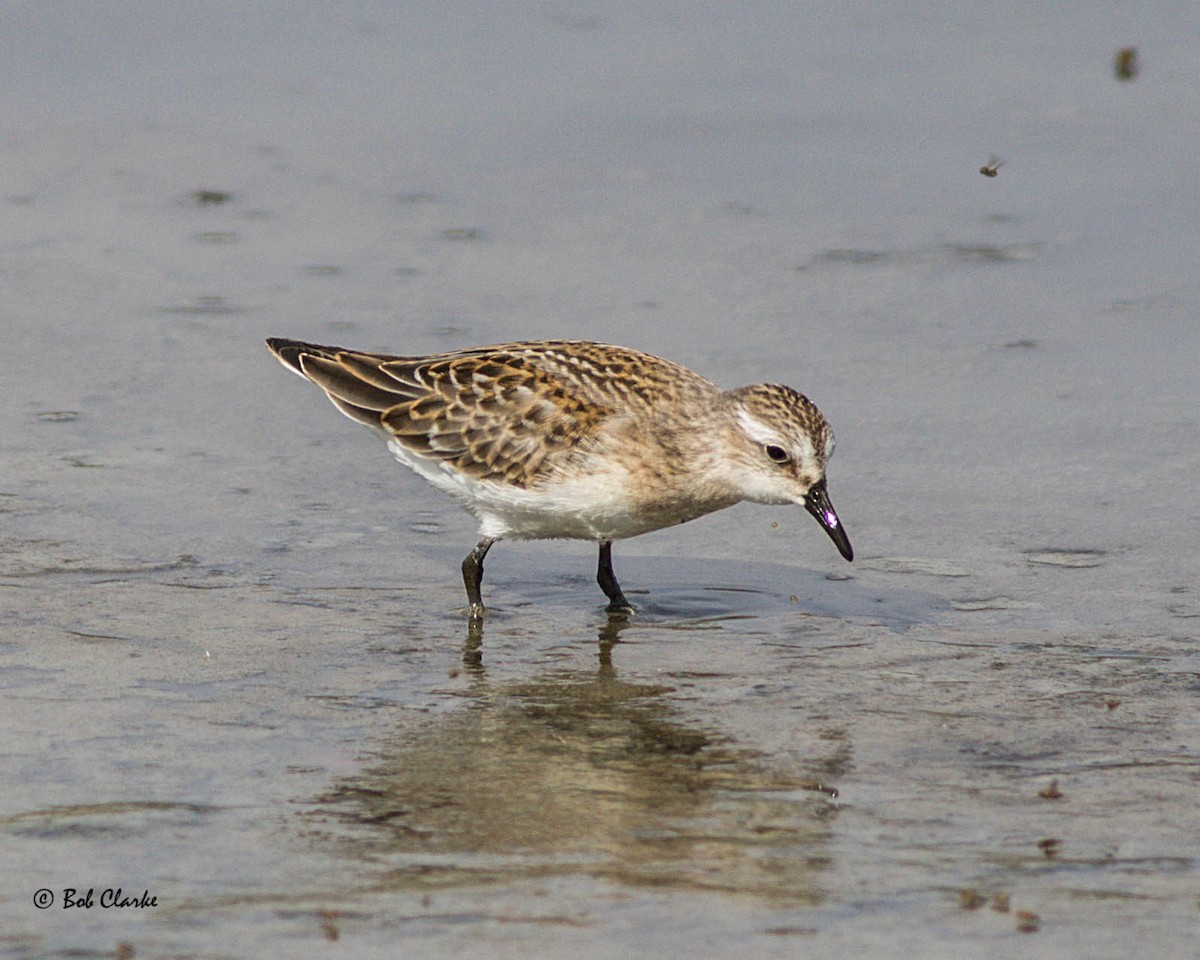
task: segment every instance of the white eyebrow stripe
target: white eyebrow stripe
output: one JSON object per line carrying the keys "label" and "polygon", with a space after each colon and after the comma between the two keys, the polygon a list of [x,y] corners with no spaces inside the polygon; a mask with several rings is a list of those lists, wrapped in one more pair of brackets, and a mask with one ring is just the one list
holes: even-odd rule
{"label": "white eyebrow stripe", "polygon": [[783,441],[777,432],[771,429],[765,424],[753,416],[743,407],[738,409],[737,416],[738,421],[744,432],[754,441],[763,445],[772,444],[783,445]]}
{"label": "white eyebrow stripe", "polygon": [[777,445],[783,447],[788,453],[801,462],[811,461],[816,458],[816,450],[811,438],[801,435],[790,440],[755,417],[742,407],[736,413],[739,424],[748,437],[755,442],[764,445]]}

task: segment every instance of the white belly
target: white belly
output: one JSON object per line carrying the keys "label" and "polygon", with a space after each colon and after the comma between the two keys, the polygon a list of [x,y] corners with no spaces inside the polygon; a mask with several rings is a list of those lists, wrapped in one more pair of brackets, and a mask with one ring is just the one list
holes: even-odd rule
{"label": "white belly", "polygon": [[689,520],[717,508],[681,502],[648,510],[631,489],[631,477],[621,466],[609,462],[604,468],[573,477],[569,481],[527,490],[466,476],[444,462],[423,459],[391,441],[388,445],[395,457],[437,487],[452,495],[480,521],[480,535],[493,538],[536,539],[559,538],[600,541],[623,539]]}

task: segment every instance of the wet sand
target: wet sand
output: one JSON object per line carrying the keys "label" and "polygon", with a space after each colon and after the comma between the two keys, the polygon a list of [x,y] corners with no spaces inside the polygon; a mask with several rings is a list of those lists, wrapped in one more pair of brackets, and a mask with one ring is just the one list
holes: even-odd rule
{"label": "wet sand", "polygon": [[[290,957],[331,950],[443,957],[781,957],[1192,956],[1198,916],[1197,521],[1200,393],[1191,140],[1199,108],[1178,16],[1125,24],[1069,4],[1028,23],[988,8],[958,22],[920,5],[901,14],[763,11],[753,18],[515,7],[414,11],[299,6],[285,22],[265,6],[169,4],[132,12],[25,4],[0,11],[0,48],[11,94],[0,109],[1,321],[7,349],[0,500],[0,681],[4,688],[0,848],[12,879],[0,903],[0,954],[16,957]],[[588,544],[499,544],[489,556],[483,633],[468,630],[458,566],[475,539],[471,521],[266,354],[268,334],[412,353],[525,337],[568,336],[625,343],[681,361],[724,384],[780,379],[812,395],[839,433],[829,489],[857,551],[847,566],[804,511],[744,506],[615,547],[616,572],[639,612],[626,622],[605,617]],[[1142,50],[1136,79],[1117,80],[1111,57],[1132,41]],[[994,178],[978,174],[993,152],[1007,160]]]}

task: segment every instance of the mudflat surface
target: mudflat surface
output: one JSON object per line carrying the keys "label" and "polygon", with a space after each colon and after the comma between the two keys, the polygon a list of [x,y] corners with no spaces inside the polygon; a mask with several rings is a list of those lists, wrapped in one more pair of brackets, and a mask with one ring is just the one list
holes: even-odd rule
{"label": "mudflat surface", "polygon": [[[0,850],[8,879],[0,904],[0,954],[16,957],[574,956],[1193,957],[1200,910],[1198,643],[1200,402],[1195,141],[1200,102],[1191,8],[1160,6],[1151,16],[1074,2],[1018,16],[991,6],[953,16],[933,3],[875,12],[822,4],[746,11],[527,5],[142,4],[43,3],[0,7],[0,331],[4,345],[0,503]],[[847,566],[804,511],[745,506],[616,546],[615,569],[639,613],[626,623],[605,618],[587,543],[498,544],[489,557],[483,634],[467,630],[458,565],[476,539],[471,520],[266,354],[269,334],[410,354],[536,336],[620,342],[679,360],[723,384],[782,380],[810,394],[839,434],[829,490],[857,551]],[[1115,55],[1136,45],[1138,76],[1118,80]]]}

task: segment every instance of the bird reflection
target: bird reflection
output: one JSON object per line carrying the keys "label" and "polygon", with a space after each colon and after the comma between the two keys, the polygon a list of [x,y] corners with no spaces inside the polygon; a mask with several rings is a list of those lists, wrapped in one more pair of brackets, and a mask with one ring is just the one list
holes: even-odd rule
{"label": "bird reflection", "polygon": [[[629,613],[625,611],[609,612],[605,621],[598,629],[598,656],[601,667],[612,667],[612,649],[620,640],[620,633],[630,625]],[[482,618],[470,618],[463,647],[462,662],[465,668],[472,673],[482,670],[483,654],[484,622]]]}
{"label": "bird reflection", "polygon": [[621,679],[611,657],[623,634],[643,628],[635,621],[612,616],[597,628],[597,660],[594,668],[553,670],[523,681],[492,681],[481,663],[482,628],[469,630],[461,659],[471,682],[455,692],[466,700],[462,708],[420,725],[408,721],[371,750],[375,764],[339,781],[313,805],[326,831],[339,820],[348,826],[340,840],[347,856],[388,865],[388,883],[407,890],[579,873],[627,885],[723,890],[812,904],[823,899],[821,878],[829,863],[828,823],[838,811],[818,784],[771,767],[758,753],[731,744],[726,736],[681,713],[669,685]]}

